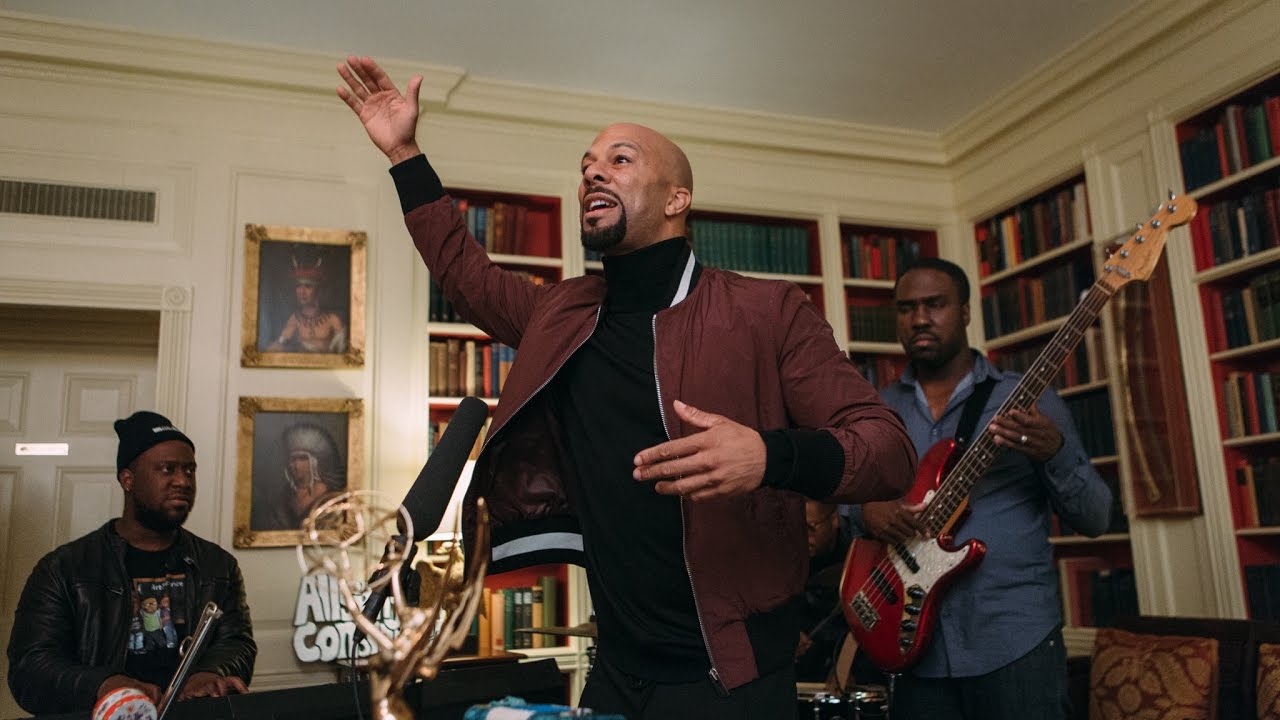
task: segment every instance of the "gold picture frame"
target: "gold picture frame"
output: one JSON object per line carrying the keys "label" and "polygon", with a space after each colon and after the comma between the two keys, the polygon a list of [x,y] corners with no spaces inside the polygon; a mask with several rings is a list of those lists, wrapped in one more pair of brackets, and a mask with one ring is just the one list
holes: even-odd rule
{"label": "gold picture frame", "polygon": [[240,397],[238,413],[238,441],[233,546],[239,548],[295,546],[301,539],[301,522],[320,500],[335,493],[363,488],[363,402],[359,399]]}
{"label": "gold picture frame", "polygon": [[321,368],[356,368],[364,366],[367,233],[359,231],[249,224],[245,228],[245,265],[241,363],[242,367]]}

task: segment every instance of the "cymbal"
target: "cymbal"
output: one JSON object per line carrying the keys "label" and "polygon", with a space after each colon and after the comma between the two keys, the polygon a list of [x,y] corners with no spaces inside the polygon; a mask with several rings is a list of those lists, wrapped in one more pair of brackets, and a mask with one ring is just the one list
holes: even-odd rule
{"label": "cymbal", "polygon": [[537,634],[593,638],[598,638],[597,626],[595,622],[585,622],[572,627],[554,626],[549,626],[514,629],[514,633]]}

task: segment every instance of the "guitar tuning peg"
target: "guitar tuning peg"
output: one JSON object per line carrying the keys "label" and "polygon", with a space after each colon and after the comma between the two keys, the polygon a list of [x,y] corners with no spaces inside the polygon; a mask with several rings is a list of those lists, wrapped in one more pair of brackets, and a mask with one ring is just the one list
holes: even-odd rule
{"label": "guitar tuning peg", "polygon": [[1136,223],[1135,225],[1135,229],[1139,231],[1143,229],[1144,225],[1141,223]]}
{"label": "guitar tuning peg", "polygon": [[1176,198],[1176,194],[1171,190],[1167,190],[1167,199],[1171,201],[1175,199]]}

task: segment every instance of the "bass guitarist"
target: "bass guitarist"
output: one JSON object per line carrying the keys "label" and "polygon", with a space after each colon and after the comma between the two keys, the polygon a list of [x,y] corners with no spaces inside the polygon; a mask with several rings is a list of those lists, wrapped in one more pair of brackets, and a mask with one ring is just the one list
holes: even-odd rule
{"label": "bass guitarist", "polygon": [[[920,457],[938,441],[955,436],[968,398],[992,383],[970,438],[987,426],[1003,452],[970,492],[970,514],[956,532],[957,545],[973,537],[986,543],[985,558],[943,591],[937,625],[918,663],[897,679],[891,715],[897,720],[959,718],[988,720],[1067,717],[1066,662],[1058,581],[1049,540],[1051,511],[1077,532],[1093,537],[1107,530],[1112,506],[1112,494],[1094,469],[1077,436],[1065,403],[1049,388],[1030,412],[1014,411],[1000,419],[993,416],[1018,383],[1019,374],[1001,371],[968,345],[966,329],[970,321],[970,284],[961,267],[945,260],[930,258],[919,261],[898,279],[895,289],[897,335],[910,363],[900,378],[881,392],[884,399],[901,417]],[[854,530],[887,543],[900,542],[924,531],[915,508],[893,500],[850,507]]]}

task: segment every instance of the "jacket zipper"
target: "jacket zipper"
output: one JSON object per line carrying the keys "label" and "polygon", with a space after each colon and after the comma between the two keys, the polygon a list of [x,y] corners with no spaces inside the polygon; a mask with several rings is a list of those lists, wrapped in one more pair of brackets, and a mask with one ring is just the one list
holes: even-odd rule
{"label": "jacket zipper", "polygon": [[[597,308],[595,319],[590,332],[586,334],[582,341],[577,344],[566,357],[564,362],[557,366],[537,388],[523,401],[517,407],[507,418],[513,418],[535,397],[551,382],[567,360],[590,339],[598,325],[603,305]],[[481,446],[480,453],[482,454],[494,437],[505,427],[505,423],[493,429]]]}
{"label": "jacket zipper", "polygon": [[[685,501],[682,495],[679,500],[682,531],[681,535],[682,553],[691,591],[695,605],[695,612],[701,637],[711,665],[708,675],[717,694],[722,697],[726,697],[730,694],[721,679],[709,641],[703,620],[698,594],[694,583],[688,551],[687,540],[687,530],[685,516]],[[658,371],[658,348],[656,322],[657,314],[652,317],[651,323],[654,345],[653,365],[659,412],[665,434],[669,441],[671,437],[661,389],[661,383]]]}

